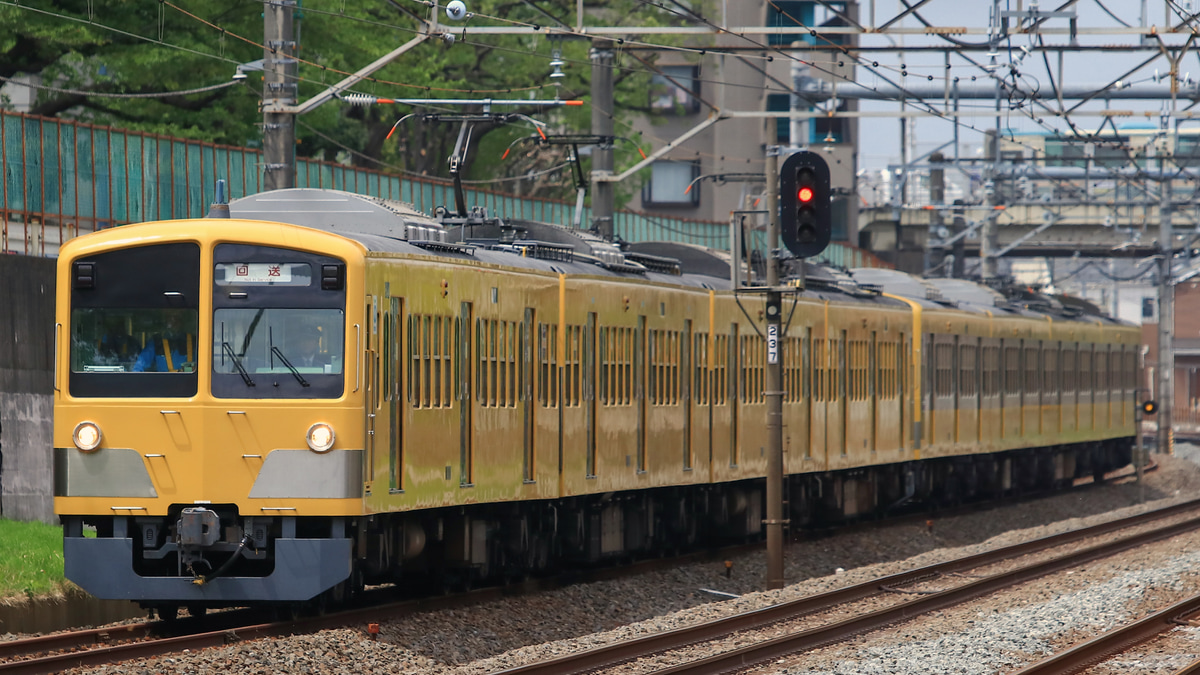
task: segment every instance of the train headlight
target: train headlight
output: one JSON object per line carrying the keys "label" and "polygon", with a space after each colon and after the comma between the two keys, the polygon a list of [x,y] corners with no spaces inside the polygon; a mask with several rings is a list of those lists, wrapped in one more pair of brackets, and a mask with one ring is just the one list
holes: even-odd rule
{"label": "train headlight", "polygon": [[78,424],[74,429],[72,435],[73,442],[79,450],[86,452],[93,452],[99,447],[102,439],[102,434],[100,429],[97,424],[89,421],[85,421]]}
{"label": "train headlight", "polygon": [[331,425],[322,422],[314,424],[310,427],[306,435],[306,441],[310,449],[321,454],[331,449],[335,441],[335,433]]}

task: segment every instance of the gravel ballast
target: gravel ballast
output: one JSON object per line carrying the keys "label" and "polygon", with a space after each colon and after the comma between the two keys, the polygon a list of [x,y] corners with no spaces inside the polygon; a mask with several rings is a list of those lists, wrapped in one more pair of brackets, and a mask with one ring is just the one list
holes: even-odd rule
{"label": "gravel ballast", "polygon": [[[383,624],[376,641],[361,626],[281,639],[269,639],[70,673],[418,673],[475,675],[749,610],[937,562],[1085,526],[1200,496],[1200,448],[1180,443],[1175,457],[1156,456],[1160,469],[1147,475],[1143,485],[1128,483],[1081,489],[1039,500],[946,518],[932,517],[932,527],[912,523],[843,532],[789,547],[786,566],[787,589],[757,593],[765,577],[765,558],[761,551],[735,558],[731,579],[719,561],[491,602],[482,606],[430,612]],[[1105,627],[1145,593],[1197,584],[1190,570],[1200,570],[1200,537],[1186,539],[1196,547],[1161,547],[1162,552],[1123,560],[1124,569],[1100,573],[1104,560],[1090,566],[1100,575],[1077,588],[1038,587],[1046,599],[969,619],[956,616],[941,635],[924,624],[885,642],[867,639],[778,662],[756,672],[901,673],[957,672],[985,673],[1008,669],[1025,658],[1059,647],[1053,639],[1073,630]],[[729,600],[700,589],[710,589],[740,596]]]}

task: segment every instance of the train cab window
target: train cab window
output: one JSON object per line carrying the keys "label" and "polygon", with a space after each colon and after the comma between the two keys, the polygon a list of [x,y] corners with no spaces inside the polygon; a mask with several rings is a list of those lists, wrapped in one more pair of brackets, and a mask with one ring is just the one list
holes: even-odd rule
{"label": "train cab window", "polygon": [[166,373],[193,372],[196,361],[197,311],[187,309],[148,309],[80,308],[72,313],[73,328],[71,358],[73,372],[96,373],[129,372]]}
{"label": "train cab window", "polygon": [[339,309],[222,308],[215,311],[213,322],[213,394],[221,398],[323,398],[341,396],[344,361],[344,316]]}
{"label": "train cab window", "polygon": [[197,365],[200,361],[199,320],[199,246],[190,242],[135,247],[96,254],[73,262],[69,335],[69,391],[73,397],[187,397],[197,395]]}
{"label": "train cab window", "polygon": [[324,255],[299,250],[244,244],[220,244],[214,248],[212,298],[213,310],[210,340],[212,359],[212,396],[225,399],[316,399],[340,397],[345,390],[346,285],[344,261]]}

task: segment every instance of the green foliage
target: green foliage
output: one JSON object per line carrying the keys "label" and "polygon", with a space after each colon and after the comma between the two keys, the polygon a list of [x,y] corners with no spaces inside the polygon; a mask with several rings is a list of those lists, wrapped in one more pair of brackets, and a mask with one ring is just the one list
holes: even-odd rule
{"label": "green foliage", "polygon": [[[46,8],[0,5],[0,77],[38,73],[44,86],[100,93],[153,93],[185,90],[229,83],[238,65],[264,58],[262,4],[233,0],[59,0]],[[572,0],[469,0],[468,9],[476,16],[460,23],[438,16],[440,27],[456,34],[454,43],[431,37],[350,89],[387,98],[552,99],[590,98],[590,40],[542,35],[463,35],[463,26],[524,24],[574,26],[576,5]],[[71,117],[128,129],[241,146],[261,146],[262,73],[253,70],[243,82],[206,92],[165,98],[108,98],[42,90],[36,96],[34,114]],[[298,155],[435,177],[447,177],[446,161],[459,134],[458,124],[412,118],[400,125],[390,140],[384,140],[396,120],[419,109],[400,105],[351,106],[335,99],[298,118]],[[297,10],[295,28],[298,45],[298,99],[302,102],[413,38],[429,10],[419,3],[390,0],[306,0]],[[537,173],[565,163],[568,150],[519,144],[521,152],[501,163],[502,152],[515,138],[537,134],[530,124],[496,126],[477,124],[466,164],[471,178],[482,180]],[[633,137],[627,116],[646,110],[650,77],[644,64],[622,53],[616,75],[617,133],[648,149],[649,143]],[[635,0],[618,0],[588,7],[583,23],[590,25],[681,23],[681,17]],[[592,107],[550,108],[527,105],[516,107],[493,106],[493,112],[521,112],[547,124],[547,133],[588,133],[591,123]],[[535,180],[485,186],[545,197],[574,198],[574,182],[569,171],[557,171]],[[566,64],[559,88],[549,80],[551,53],[558,47]],[[641,159],[633,143],[619,143],[618,169]],[[418,112],[463,110],[448,107],[422,108]]]}
{"label": "green foliage", "polygon": [[0,520],[0,597],[19,595],[45,595],[63,589],[66,584],[63,574],[62,527],[41,523]]}

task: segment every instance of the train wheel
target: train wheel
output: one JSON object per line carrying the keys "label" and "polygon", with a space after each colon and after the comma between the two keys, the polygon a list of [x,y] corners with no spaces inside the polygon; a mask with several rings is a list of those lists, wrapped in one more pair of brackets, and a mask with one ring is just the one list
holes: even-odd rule
{"label": "train wheel", "polygon": [[194,605],[187,605],[187,609],[189,616],[197,618],[204,617],[207,612],[207,608],[202,606]]}
{"label": "train wheel", "polygon": [[174,622],[178,617],[179,605],[164,605],[156,608],[155,611],[159,620],[169,623]]}

